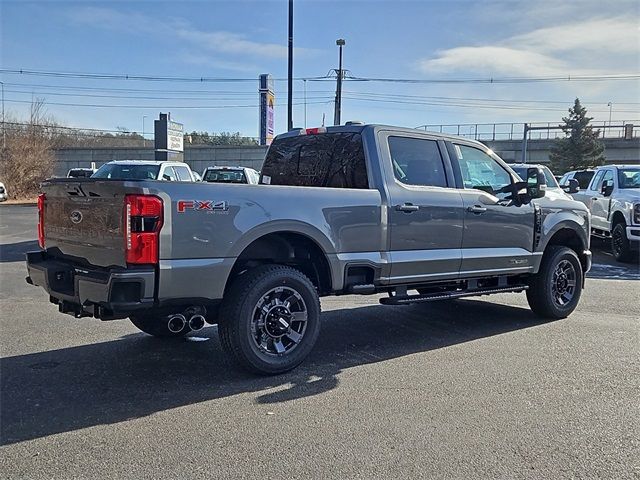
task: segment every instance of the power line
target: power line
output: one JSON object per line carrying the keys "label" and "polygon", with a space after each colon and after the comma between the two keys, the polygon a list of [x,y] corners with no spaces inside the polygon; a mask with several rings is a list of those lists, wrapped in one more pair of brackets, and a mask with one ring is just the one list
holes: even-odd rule
{"label": "power line", "polygon": [[[249,105],[228,105],[206,106],[201,105],[193,106],[170,106],[164,105],[160,106],[148,105],[116,105],[94,104],[62,103],[64,102],[46,102],[47,105],[81,107],[100,108],[125,108],[148,109],[154,108],[159,109],[177,110],[184,109],[200,109],[204,110],[211,109],[240,108],[258,108],[259,105],[255,104]],[[33,101],[23,100],[5,99],[5,102],[14,103],[31,104]],[[326,104],[334,100],[326,100],[328,101],[307,102],[307,104]],[[304,105],[303,101],[302,102],[294,103],[294,105]],[[274,106],[286,106],[286,104],[277,104]]]}
{"label": "power line", "polygon": [[[410,79],[394,78],[346,76],[343,81],[422,84],[437,83],[441,84],[452,83],[473,83],[477,84],[508,83],[568,82],[573,81],[587,82],[633,80],[640,79],[639,74],[589,75],[569,75],[563,76],[527,77],[505,77],[471,78]],[[70,72],[62,72],[19,69],[0,69],[0,73],[15,75],[38,76],[62,78],[73,78],[103,80],[127,80],[181,82],[202,83],[231,83],[256,82],[255,78],[190,77],[176,76],[141,75]],[[326,76],[297,77],[293,80],[324,81],[333,81],[331,74]],[[275,78],[274,81],[286,81],[286,78]]]}
{"label": "power line", "polygon": [[495,77],[471,79],[467,78],[419,79],[379,78],[372,78],[351,76],[344,79],[347,81],[366,82],[401,83],[414,84],[427,84],[466,83],[486,84],[499,83],[523,83],[556,82],[585,81],[593,82],[598,81],[611,81],[640,79],[640,75],[632,74],[621,74],[617,75],[589,75],[537,77]]}

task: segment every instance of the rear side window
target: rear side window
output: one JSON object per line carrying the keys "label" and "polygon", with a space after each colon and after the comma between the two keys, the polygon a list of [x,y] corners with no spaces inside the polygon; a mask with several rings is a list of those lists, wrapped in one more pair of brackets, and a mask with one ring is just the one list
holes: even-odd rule
{"label": "rear side window", "polygon": [[448,187],[442,159],[436,140],[431,140],[391,136],[388,140],[390,153],[395,177],[404,184],[414,185]]}
{"label": "rear side window", "polygon": [[364,153],[361,136],[357,133],[327,133],[316,135],[304,135],[279,139],[275,140],[269,149],[262,169],[260,183],[264,184],[340,188],[369,189]]}

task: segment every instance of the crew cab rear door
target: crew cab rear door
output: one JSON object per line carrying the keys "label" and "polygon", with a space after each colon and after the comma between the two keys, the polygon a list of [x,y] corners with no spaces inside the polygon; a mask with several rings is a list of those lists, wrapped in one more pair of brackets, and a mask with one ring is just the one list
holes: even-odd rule
{"label": "crew cab rear door", "polygon": [[461,259],[463,203],[460,193],[455,187],[452,168],[443,155],[444,143],[428,135],[387,131],[379,131],[378,138],[388,195],[388,241],[391,264],[389,283],[416,283],[457,278]]}
{"label": "crew cab rear door", "polygon": [[448,143],[448,151],[459,183],[464,209],[464,231],[462,241],[460,277],[464,277],[529,272],[532,265],[535,213],[533,204],[516,205],[506,199],[506,195],[496,192],[512,182],[511,174],[505,165],[492,156],[491,152],[471,142],[467,144],[463,141]]}

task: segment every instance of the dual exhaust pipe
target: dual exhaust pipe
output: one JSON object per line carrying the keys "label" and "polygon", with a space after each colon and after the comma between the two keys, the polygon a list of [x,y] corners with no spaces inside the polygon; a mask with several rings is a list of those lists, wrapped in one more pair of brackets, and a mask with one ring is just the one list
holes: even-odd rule
{"label": "dual exhaust pipe", "polygon": [[170,332],[175,333],[182,332],[187,324],[192,331],[198,331],[204,328],[206,321],[204,316],[200,314],[196,314],[192,315],[187,319],[186,315],[180,314],[173,314],[168,317],[168,321],[167,325]]}

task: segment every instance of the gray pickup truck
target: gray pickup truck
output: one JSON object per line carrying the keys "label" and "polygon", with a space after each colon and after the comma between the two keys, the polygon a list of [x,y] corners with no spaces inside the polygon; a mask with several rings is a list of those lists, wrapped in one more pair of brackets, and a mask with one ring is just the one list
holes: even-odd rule
{"label": "gray pickup truck", "polygon": [[217,324],[222,346],[241,366],[259,373],[277,374],[294,368],[311,352],[320,329],[320,296],[385,293],[380,303],[396,305],[506,292],[525,292],[533,312],[551,320],[566,317],[576,308],[591,261],[589,246],[590,218],[586,206],[570,199],[544,197],[544,174],[537,168],[529,169],[524,181],[485,145],[462,138],[380,125],[348,125],[335,127],[293,130],[276,138],[268,150],[258,186],[103,179],[54,179],[43,182],[39,205],[38,239],[43,250],[27,253],[28,283],[43,286],[60,311],[78,317],[91,316],[104,320],[128,318],[142,331],[160,337],[179,337],[208,324]]}

